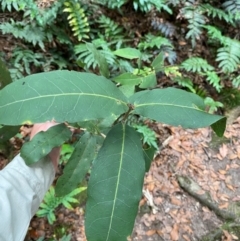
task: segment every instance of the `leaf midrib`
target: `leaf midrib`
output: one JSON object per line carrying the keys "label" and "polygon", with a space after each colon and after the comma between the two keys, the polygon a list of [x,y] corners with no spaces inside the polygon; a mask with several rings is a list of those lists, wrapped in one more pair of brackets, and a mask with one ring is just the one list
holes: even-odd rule
{"label": "leaf midrib", "polygon": [[199,111],[204,112],[204,110],[202,110],[199,108],[194,107],[194,106],[192,107],[183,105],[179,105],[166,103],[146,103],[144,104],[136,104],[134,105],[134,109],[139,108],[137,107],[152,106],[156,105],[163,106],[171,106],[183,108],[191,109]]}
{"label": "leaf midrib", "polygon": [[121,170],[123,161],[123,157],[125,141],[125,125],[121,125],[123,126],[123,138],[121,151],[120,156],[120,163],[118,173],[118,177],[116,185],[116,189],[114,197],[113,205],[111,214],[109,227],[106,240],[107,241],[109,240],[109,237],[113,220],[113,216],[115,209],[116,202],[118,191],[120,178],[121,176]]}
{"label": "leaf midrib", "polygon": [[53,98],[61,96],[85,96],[92,96],[104,98],[113,100],[117,102],[121,102],[123,104],[127,106],[127,103],[119,99],[117,99],[113,97],[97,94],[85,93],[62,93],[60,94],[42,95],[35,97],[19,100],[0,106],[0,108],[4,108],[4,107],[13,105],[17,103],[25,102],[34,100],[39,99],[46,98],[50,97]]}

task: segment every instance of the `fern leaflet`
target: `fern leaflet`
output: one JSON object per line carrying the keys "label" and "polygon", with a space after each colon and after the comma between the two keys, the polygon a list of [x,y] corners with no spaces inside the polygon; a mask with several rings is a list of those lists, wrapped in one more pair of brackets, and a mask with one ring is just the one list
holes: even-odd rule
{"label": "fern leaflet", "polygon": [[88,20],[85,14],[85,12],[84,10],[79,3],[74,0],[69,0],[64,3],[65,7],[66,8],[62,11],[65,12],[67,12],[69,14],[67,20],[68,18],[69,25],[71,26],[73,33],[73,35],[77,37],[80,42],[83,38],[89,39],[88,38],[90,37],[86,34],[90,31]]}
{"label": "fern leaflet", "polygon": [[210,71],[214,70],[214,67],[208,64],[206,60],[198,57],[193,57],[191,58],[190,58],[181,63],[181,67],[187,71],[196,72],[198,73]]}

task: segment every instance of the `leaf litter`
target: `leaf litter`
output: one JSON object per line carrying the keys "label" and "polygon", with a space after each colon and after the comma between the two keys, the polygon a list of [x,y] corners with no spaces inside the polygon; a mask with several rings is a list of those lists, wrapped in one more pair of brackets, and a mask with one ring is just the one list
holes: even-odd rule
{"label": "leaf litter", "polygon": [[[135,241],[161,240],[168,241],[187,241],[202,240],[203,236],[220,227],[225,222],[212,211],[182,189],[179,185],[177,179],[178,176],[186,176],[194,180],[202,189],[196,194],[200,195],[207,193],[220,209],[228,211],[233,204],[239,202],[240,196],[240,117],[232,124],[228,125],[223,139],[214,144],[214,135],[209,127],[195,130],[185,130],[180,127],[172,127],[164,125],[158,125],[159,128],[167,128],[170,132],[171,139],[168,144],[162,149],[160,154],[156,157],[151,166],[150,171],[146,174],[144,188],[152,197],[154,207],[159,207],[158,211],[153,212],[152,206],[147,210],[148,202],[144,199],[141,201],[139,214],[136,222],[132,240]],[[239,238],[228,230],[224,230],[219,240],[239,240]],[[163,138],[170,138],[166,134]]]}

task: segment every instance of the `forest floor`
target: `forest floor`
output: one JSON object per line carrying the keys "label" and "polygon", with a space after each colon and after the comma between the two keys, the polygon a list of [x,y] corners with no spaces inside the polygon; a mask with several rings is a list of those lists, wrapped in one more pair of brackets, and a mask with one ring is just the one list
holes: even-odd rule
{"label": "forest floor", "polygon": [[[139,207],[139,211],[132,236],[129,240],[134,241],[170,241],[219,240],[223,241],[240,240],[239,232],[238,221],[230,222],[213,209],[210,208],[193,195],[189,194],[187,190],[182,189],[179,183],[179,177],[186,177],[198,187],[195,191],[197,195],[204,196],[207,192],[210,201],[220,210],[232,213],[238,216],[239,213],[240,193],[240,117],[228,125],[223,138],[216,138],[210,128],[205,128],[194,130],[185,130],[180,127],[171,127],[166,125],[158,124],[153,127],[157,134],[161,151],[156,156],[148,173],[146,173],[143,190],[143,195]],[[63,207],[59,207],[56,211],[57,220],[53,225],[49,225],[45,218],[33,217],[25,241],[35,240],[44,235],[48,241],[50,237],[56,237],[61,233],[72,233],[72,241],[86,241],[84,230],[84,201],[72,210],[68,210]],[[213,236],[204,239],[203,237],[213,230]],[[0,163],[0,168],[5,165],[6,160],[2,159]]]}

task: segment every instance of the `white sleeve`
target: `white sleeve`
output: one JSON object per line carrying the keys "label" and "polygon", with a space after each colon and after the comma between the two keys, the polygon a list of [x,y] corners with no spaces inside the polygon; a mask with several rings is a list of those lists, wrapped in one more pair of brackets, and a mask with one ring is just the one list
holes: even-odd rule
{"label": "white sleeve", "polygon": [[53,165],[48,156],[47,157],[32,165],[30,167],[26,165],[23,159],[18,154],[9,165],[7,165],[0,173],[0,241],[20,241],[24,240],[32,216],[36,213],[43,198],[53,181],[55,174]]}

